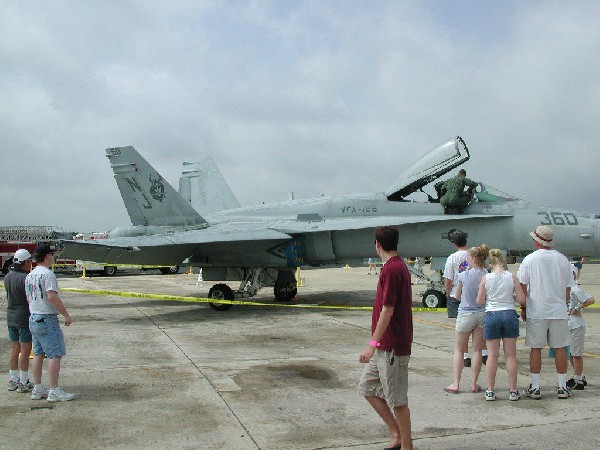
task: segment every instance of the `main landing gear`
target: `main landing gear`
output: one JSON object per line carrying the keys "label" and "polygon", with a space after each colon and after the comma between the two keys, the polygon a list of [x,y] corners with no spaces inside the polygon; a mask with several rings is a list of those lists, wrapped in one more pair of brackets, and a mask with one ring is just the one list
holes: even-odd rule
{"label": "main landing gear", "polygon": [[[274,286],[274,293],[276,301],[291,301],[297,294],[297,287],[296,280],[292,271],[278,270],[275,278],[274,270],[270,270],[265,268],[252,268],[247,270],[238,290],[234,291],[226,284],[221,283],[215,285],[209,290],[208,297],[217,300],[233,300],[243,298],[250,298],[256,295],[263,286]],[[218,311],[227,311],[234,305],[231,303],[221,303],[217,301],[208,303],[210,307]]]}

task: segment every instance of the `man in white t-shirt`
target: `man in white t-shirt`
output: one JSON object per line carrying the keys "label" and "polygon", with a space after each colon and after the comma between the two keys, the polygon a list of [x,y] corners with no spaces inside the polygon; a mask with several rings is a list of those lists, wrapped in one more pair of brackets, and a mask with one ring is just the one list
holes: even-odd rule
{"label": "man in white t-shirt", "polygon": [[[69,401],[73,399],[74,395],[64,391],[58,384],[62,357],[66,354],[64,336],[59,324],[58,313],[65,317],[65,325],[70,327],[72,320],[59,295],[59,290],[55,274],[49,269],[54,261],[54,250],[47,244],[39,244],[34,248],[33,257],[37,264],[36,268],[28,274],[25,280],[25,289],[30,311],[29,326],[32,336],[33,352],[32,371],[34,383],[31,398],[36,401],[46,397],[49,402]],[[46,389],[41,382],[44,356],[48,358],[49,385],[50,389]]]}
{"label": "man in white t-shirt", "polygon": [[[448,257],[445,264],[444,271],[446,303],[449,318],[456,318],[458,307],[460,301],[456,299],[456,293],[458,285],[458,278],[459,274],[469,269],[467,258],[467,234],[459,230],[454,230],[449,234],[448,238],[455,246],[457,250]],[[464,353],[464,367],[471,367],[471,359],[468,353]]]}
{"label": "man in white t-shirt", "polygon": [[555,364],[558,381],[557,393],[559,398],[568,398],[571,394],[570,389],[566,386],[568,365],[565,347],[569,344],[570,336],[568,322],[568,303],[570,298],[571,268],[569,260],[554,248],[553,231],[549,226],[537,226],[535,232],[530,232],[536,251],[525,257],[519,269],[517,276],[526,295],[526,346],[530,347],[530,364],[531,384],[524,394],[535,399],[541,398],[540,383],[540,373],[542,364],[541,350],[547,345],[555,350]]}

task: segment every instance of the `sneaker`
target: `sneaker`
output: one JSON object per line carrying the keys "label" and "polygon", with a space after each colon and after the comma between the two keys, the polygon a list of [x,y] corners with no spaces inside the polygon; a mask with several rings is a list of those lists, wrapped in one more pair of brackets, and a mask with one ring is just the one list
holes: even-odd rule
{"label": "sneaker", "polygon": [[540,388],[536,388],[534,389],[531,383],[528,388],[525,390],[524,395],[533,399],[540,399],[541,397],[541,393]]}
{"label": "sneaker", "polygon": [[496,396],[494,391],[488,390],[486,390],[485,393],[484,397],[486,401],[494,401],[496,400]]}
{"label": "sneaker", "polygon": [[585,384],[583,383],[583,379],[582,381],[576,380],[576,384],[571,388],[569,389],[576,390],[584,390]]}
{"label": "sneaker", "polygon": [[15,391],[18,389],[19,383],[12,380],[11,379],[7,385],[7,386],[8,391]]}
{"label": "sneaker", "polygon": [[58,386],[57,388],[49,390],[47,401],[50,402],[69,401],[74,399],[74,394],[68,393]]}
{"label": "sneaker", "polygon": [[582,381],[581,379],[583,386],[587,386],[588,383],[587,382],[584,375],[583,377],[582,375]]}
{"label": "sneaker", "polygon": [[488,359],[488,355],[483,355],[482,358],[482,364],[485,365],[486,365]]}
{"label": "sneaker", "polygon": [[47,398],[49,394],[49,390],[45,388],[44,389],[43,385],[41,389],[36,389],[35,386],[32,390],[31,397],[32,400],[40,400],[43,398]]}
{"label": "sneaker", "polygon": [[573,395],[570,389],[566,387],[565,388],[559,387],[557,389],[557,394],[559,399],[564,399],[568,398]]}
{"label": "sneaker", "polygon": [[569,378],[571,379],[567,380],[566,385],[569,389],[572,389],[577,383],[577,381],[573,378]]}
{"label": "sneaker", "polygon": [[34,387],[33,383],[32,383],[29,381],[26,382],[28,383],[22,384],[19,383],[19,385],[17,389],[19,393],[27,393],[32,391]]}
{"label": "sneaker", "polygon": [[464,367],[471,367],[471,359],[470,357],[468,358],[464,358]]}
{"label": "sneaker", "polygon": [[519,391],[517,390],[513,391],[510,391],[509,394],[509,400],[512,401],[516,401],[520,399],[521,397],[521,395]]}

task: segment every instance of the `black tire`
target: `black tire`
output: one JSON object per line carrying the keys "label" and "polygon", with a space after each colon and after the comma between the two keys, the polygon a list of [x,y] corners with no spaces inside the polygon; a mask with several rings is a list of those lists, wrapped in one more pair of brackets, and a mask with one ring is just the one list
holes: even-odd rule
{"label": "black tire", "polygon": [[115,275],[117,271],[117,267],[115,266],[104,266],[103,270],[103,274],[106,276],[113,276]]}
{"label": "black tire", "polygon": [[161,274],[165,275],[169,275],[169,274],[173,275],[178,273],[179,271],[179,267],[178,265],[174,265],[176,266],[163,267],[159,269],[161,273]]}
{"label": "black tire", "polygon": [[281,285],[274,285],[274,294],[277,301],[289,301],[293,299],[297,294],[297,288],[295,284]]}
{"label": "black tire", "polygon": [[6,261],[2,268],[2,274],[6,275],[7,274],[8,274],[10,267],[11,266],[13,262],[13,258],[10,258],[10,259]]}
{"label": "black tire", "polygon": [[424,307],[429,308],[442,308],[446,306],[446,299],[445,294],[441,292],[436,290],[430,289],[425,292],[422,296],[422,302]]}
{"label": "black tire", "polygon": [[[209,290],[208,297],[211,298],[225,300],[234,300],[235,296],[232,290],[228,285],[224,284],[216,284]],[[226,311],[230,309],[233,305],[229,303],[223,303],[209,302],[209,306],[215,310],[220,311]]]}

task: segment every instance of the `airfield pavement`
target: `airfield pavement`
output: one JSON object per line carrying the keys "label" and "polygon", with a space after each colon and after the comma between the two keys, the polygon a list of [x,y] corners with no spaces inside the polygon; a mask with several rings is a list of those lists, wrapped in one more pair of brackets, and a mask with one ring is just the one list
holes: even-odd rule
{"label": "airfield pavement", "polygon": [[[367,402],[356,394],[362,367],[357,358],[370,339],[370,310],[237,306],[226,312],[216,312],[206,304],[129,297],[63,292],[62,298],[73,316],[73,326],[64,327],[68,353],[62,364],[61,385],[78,396],[74,401],[50,404],[4,388],[0,394],[0,448],[36,449],[41,448],[81,449],[86,448],[295,449],[382,449],[388,441],[386,428]],[[555,390],[556,380],[553,361],[543,357],[541,400],[507,401],[508,387],[502,356],[497,378],[497,402],[485,402],[482,394],[446,394],[441,388],[452,381],[453,321],[443,312],[415,312],[413,353],[409,373],[409,395],[414,443],[416,449],[563,448],[600,448],[600,307],[585,310],[587,325],[585,369],[589,385],[570,399],[558,400]],[[377,279],[364,268],[332,268],[301,271],[305,282],[292,304],[371,306]],[[136,274],[128,273],[110,278],[59,276],[60,288],[99,289],[205,297],[212,281],[196,288],[196,274],[170,275]],[[0,373],[8,382],[8,344],[5,318],[6,300],[3,288],[0,294]],[[581,277],[581,287],[600,300],[600,265],[585,264]],[[518,343],[519,387],[529,385],[528,352],[523,343],[524,326],[521,322],[521,338]],[[273,305],[272,288],[264,288],[255,300]],[[422,285],[414,284],[414,306],[421,306]],[[468,387],[471,369],[464,369],[463,386]],[[478,382],[485,387],[483,371]]]}

